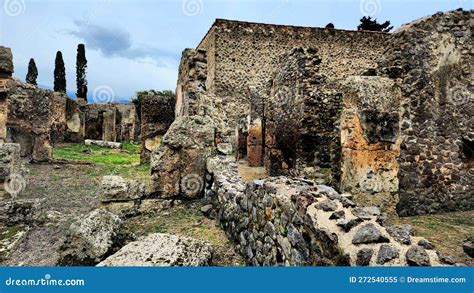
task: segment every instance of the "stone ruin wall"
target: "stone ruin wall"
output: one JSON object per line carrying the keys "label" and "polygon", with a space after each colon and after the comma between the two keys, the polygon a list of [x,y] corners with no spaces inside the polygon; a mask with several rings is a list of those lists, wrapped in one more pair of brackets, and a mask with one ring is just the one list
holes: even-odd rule
{"label": "stone ruin wall", "polygon": [[397,226],[390,224],[377,207],[363,208],[357,207],[348,194],[340,194],[330,187],[315,184],[311,181],[303,179],[290,179],[286,177],[274,177],[247,183],[240,180],[236,163],[222,157],[212,157],[207,162],[207,169],[212,179],[207,185],[206,193],[210,192],[218,209],[216,217],[229,237],[235,241],[237,250],[243,255],[249,264],[256,266],[284,265],[297,266],[311,265],[366,266],[423,266],[454,265],[453,259],[434,250],[434,246],[426,240],[419,237],[413,237],[410,226]]}
{"label": "stone ruin wall", "polygon": [[50,128],[51,111],[50,107],[53,97],[53,92],[48,90],[40,89],[35,86],[19,82],[16,79],[12,84],[10,91],[9,99],[7,125],[7,141],[14,143],[19,143],[21,147],[21,155],[25,157],[30,156],[33,161],[46,161],[50,159],[52,155],[52,149],[50,135],[51,126]]}
{"label": "stone ruin wall", "polygon": [[[434,15],[405,26],[393,34],[388,34],[279,26],[217,20],[199,46],[199,59],[206,64],[207,77],[192,83],[189,89],[199,93],[193,97],[196,110],[190,113],[211,117],[217,129],[215,142],[218,150],[223,132],[236,136],[234,143],[238,158],[247,157],[251,166],[263,162],[272,175],[308,175],[308,167],[331,167],[331,184],[340,190],[354,193],[354,200],[364,205],[376,205],[389,212],[393,212],[398,201],[397,212],[401,215],[408,215],[472,209],[472,78],[471,12],[457,11]],[[204,74],[206,70],[196,70],[194,59],[198,50],[186,50],[181,64],[191,64],[186,71],[180,67],[179,86],[186,80],[196,80],[196,76]],[[449,100],[448,95],[464,101],[461,107]],[[281,141],[293,142],[286,150],[277,144]],[[178,104],[185,104],[186,96],[178,96]],[[237,125],[236,130],[228,131],[231,124]],[[306,44],[294,50],[294,44]],[[283,152],[294,154],[284,156]]]}
{"label": "stone ruin wall", "polygon": [[317,49],[296,47],[291,50],[281,58],[281,67],[274,73],[268,97],[265,103],[265,155],[264,164],[271,176],[280,175],[294,175],[309,168],[319,167],[331,169],[334,178],[338,178],[339,149],[339,137],[338,126],[341,109],[341,96],[340,92],[330,89],[329,80],[321,71],[322,60]]}
{"label": "stone ruin wall", "polygon": [[400,129],[402,138],[400,156],[398,160],[400,168],[398,175],[400,201],[397,208],[400,215],[407,215],[460,210],[472,210],[474,206],[473,173],[474,109],[473,97],[474,49],[472,45],[473,11],[458,10],[446,13],[438,13],[403,26],[392,34],[391,44],[379,66],[379,73],[400,82],[402,96]]}
{"label": "stone ruin wall", "polygon": [[343,104],[340,122],[340,142],[342,150],[340,161],[336,163],[341,166],[340,190],[354,194],[356,202],[364,204],[377,206],[390,213],[395,213],[395,206],[398,201],[398,177],[399,167],[398,160],[400,153],[401,135],[399,130],[401,95],[399,85],[389,78],[374,76],[352,76],[343,81]]}
{"label": "stone ruin wall", "polygon": [[[0,46],[0,183],[7,181],[11,175],[17,174],[21,172],[20,151],[20,145],[15,143],[7,143],[7,129],[8,107],[9,92],[12,85],[12,75],[14,70],[13,63],[13,57],[10,48]],[[4,189],[5,184],[0,184],[0,199],[5,198],[7,193]]]}
{"label": "stone ruin wall", "polygon": [[78,143],[84,141],[84,107],[83,109],[84,102],[79,100],[74,100],[62,93],[53,92],[52,101],[50,105],[51,109],[50,126],[51,124],[51,142],[54,144],[69,142],[74,142]]}
{"label": "stone ruin wall", "polygon": [[368,68],[375,67],[378,58],[382,53],[389,35],[381,33],[349,31],[330,29],[272,25],[225,20],[218,19],[201,43],[197,49],[206,50],[208,63],[208,76],[207,85],[208,91],[220,99],[222,106],[221,110],[227,115],[227,123],[234,130],[242,113],[249,113],[250,98],[247,93],[250,86],[256,88],[260,96],[265,97],[268,92],[268,81],[280,66],[280,58],[295,46],[317,46],[322,62],[320,66],[321,72],[331,78],[340,78],[350,75],[359,75]]}
{"label": "stone ruin wall", "polygon": [[145,96],[144,96],[141,102],[141,131],[140,129],[141,137],[141,152],[140,159],[141,163],[150,163],[150,153],[154,150],[161,144],[162,137],[167,131],[175,118],[175,110],[176,98],[158,94],[150,94]]}
{"label": "stone ruin wall", "polygon": [[85,104],[85,139],[100,140],[112,142],[125,142],[138,141],[139,123],[136,111],[134,104],[106,103]]}
{"label": "stone ruin wall", "polygon": [[207,67],[207,62],[206,51],[202,50],[187,49],[183,52],[180,65],[176,93],[176,100],[175,113],[176,117],[181,116],[189,116],[196,115],[199,110],[199,100],[206,91],[206,81],[208,72]]}

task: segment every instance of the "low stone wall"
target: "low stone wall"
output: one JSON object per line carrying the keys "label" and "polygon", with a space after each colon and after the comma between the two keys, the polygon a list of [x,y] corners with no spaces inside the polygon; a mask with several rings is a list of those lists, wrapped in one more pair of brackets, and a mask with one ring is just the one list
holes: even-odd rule
{"label": "low stone wall", "polygon": [[324,265],[421,266],[454,264],[451,259],[437,252],[427,240],[411,236],[411,226],[392,226],[376,207],[361,208],[356,206],[348,194],[340,194],[330,187],[315,184],[311,181],[303,179],[290,179],[283,177],[274,177],[245,184],[239,177],[236,165],[231,158],[213,157],[207,161],[207,168],[212,181],[206,192],[212,192],[215,203],[218,208],[218,220],[227,233],[237,244],[237,248],[251,265]]}

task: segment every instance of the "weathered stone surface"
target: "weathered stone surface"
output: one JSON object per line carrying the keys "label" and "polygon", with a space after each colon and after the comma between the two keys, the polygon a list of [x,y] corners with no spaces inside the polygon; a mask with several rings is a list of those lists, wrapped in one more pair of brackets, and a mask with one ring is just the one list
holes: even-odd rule
{"label": "weathered stone surface", "polygon": [[341,219],[345,218],[345,211],[341,210],[342,211],[337,211],[331,214],[330,218],[328,218],[332,220],[335,219]]}
{"label": "weathered stone surface", "polygon": [[117,250],[122,246],[125,239],[120,230],[122,223],[119,217],[103,209],[96,209],[81,219],[71,224],[65,243],[61,246],[61,256],[59,262],[60,265],[95,265]]}
{"label": "weathered stone surface", "polygon": [[204,187],[204,180],[206,164],[206,160],[214,148],[214,142],[215,130],[214,125],[209,117],[195,116],[190,116],[186,117],[181,117],[175,120],[166,134],[163,138],[162,145],[152,153],[151,162],[151,167],[155,193],[164,198],[168,198],[182,196],[189,198],[195,198],[202,195]]}
{"label": "weathered stone surface", "polygon": [[[281,176],[257,180],[244,184],[239,176],[236,161],[230,157],[216,156],[208,159],[207,169],[212,180],[206,190],[213,195],[213,208],[216,212],[216,219],[227,233],[237,244],[237,248],[250,265],[364,265],[377,264],[377,260],[372,260],[374,253],[380,254],[379,262],[389,266],[407,265],[405,254],[408,246],[399,242],[390,234],[385,235],[385,228],[375,220],[374,214],[379,214],[379,209],[368,209],[371,216],[366,220],[353,216],[355,207],[339,207],[336,212],[328,212],[318,208],[318,203],[329,201],[337,202],[344,198],[336,192],[325,192],[330,189],[315,185],[314,181],[300,178],[296,179]],[[349,219],[338,219],[336,222],[330,218],[337,212],[344,212]],[[431,261],[433,265],[446,265],[435,255]],[[384,221],[385,227],[393,226],[386,217]],[[364,249],[372,250],[371,256]],[[360,225],[356,228],[349,229],[356,224]],[[382,248],[388,241],[390,246]]]}
{"label": "weathered stone surface", "polygon": [[142,146],[140,159],[142,164],[150,161],[151,152],[160,146],[161,140],[161,136],[165,134],[175,119],[175,106],[176,98],[172,96],[160,94],[150,90],[147,94],[142,97],[141,104],[141,120],[141,144]]}
{"label": "weathered stone surface", "polygon": [[372,250],[374,249],[367,248],[363,248],[357,252],[357,256],[356,265],[359,266],[368,266],[372,257],[374,251]]}
{"label": "weathered stone surface", "polygon": [[413,228],[409,225],[399,226],[389,225],[391,226],[386,227],[387,232],[399,242],[403,244],[410,245],[411,243],[411,239],[410,235]]}
{"label": "weathered stone surface", "polygon": [[329,199],[322,201],[317,204],[316,207],[325,211],[335,211],[337,208],[337,204],[333,201]]}
{"label": "weathered stone surface", "polygon": [[8,98],[7,133],[7,142],[16,143],[20,143],[20,156],[27,157],[36,162],[45,162],[51,159],[52,151],[52,147],[50,142],[51,122],[52,117],[51,110],[51,104],[53,100],[53,92],[49,90],[41,89],[33,85],[21,83],[19,80],[12,80]]}
{"label": "weathered stone surface", "polygon": [[232,154],[233,150],[232,144],[228,143],[221,143],[217,144],[217,151],[222,154],[224,155],[228,155]]}
{"label": "weathered stone surface", "polygon": [[127,201],[139,199],[143,197],[145,193],[145,184],[139,182],[135,180],[126,180],[119,176],[109,175],[103,177],[101,184],[100,191],[100,198],[102,202]]}
{"label": "weathered stone surface", "polygon": [[36,218],[36,214],[40,208],[42,200],[32,199],[16,199],[14,200],[4,201],[0,201],[0,222],[5,225],[10,226],[20,224],[32,224]]}
{"label": "weathered stone surface", "polygon": [[399,250],[390,245],[385,245],[385,244],[380,247],[377,257],[377,264],[378,264],[382,265],[391,260],[399,257]]}
{"label": "weathered stone surface", "polygon": [[11,143],[0,143],[0,182],[3,182],[11,174],[18,173],[20,170],[20,145]]}
{"label": "weathered stone surface", "polygon": [[345,232],[349,232],[352,228],[358,225],[363,222],[363,220],[359,218],[356,218],[348,220],[346,219],[342,219],[337,221],[337,226],[341,227]]}
{"label": "weathered stone surface", "polygon": [[212,264],[212,260],[213,248],[208,242],[166,234],[156,233],[158,234],[152,234],[141,240],[129,243],[117,252],[98,264],[98,266],[206,266]]}
{"label": "weathered stone surface", "polygon": [[417,244],[422,247],[428,250],[432,250],[436,248],[435,247],[432,243],[425,239],[421,239]]}
{"label": "weathered stone surface", "polygon": [[12,74],[14,70],[13,63],[13,56],[10,48],[0,46],[0,75],[10,75]]}
{"label": "weathered stone surface", "polygon": [[472,258],[474,258],[474,237],[472,237],[463,242],[463,249],[466,254]]}
{"label": "weathered stone surface", "polygon": [[357,231],[352,240],[352,243],[355,244],[378,243],[389,242],[389,239],[382,234],[381,232],[374,224],[370,223],[363,226]]}
{"label": "weathered stone surface", "polygon": [[406,260],[408,265],[411,266],[430,266],[430,260],[429,256],[423,247],[415,245],[409,248],[406,254]]}

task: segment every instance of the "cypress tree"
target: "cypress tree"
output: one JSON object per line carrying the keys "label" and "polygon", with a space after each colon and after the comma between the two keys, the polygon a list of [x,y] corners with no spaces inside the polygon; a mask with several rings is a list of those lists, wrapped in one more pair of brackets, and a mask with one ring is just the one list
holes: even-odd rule
{"label": "cypress tree", "polygon": [[85,54],[85,48],[84,44],[79,44],[77,49],[76,66],[76,76],[77,92],[76,94],[77,98],[81,98],[85,100],[87,103],[87,82],[86,78],[87,60]]}
{"label": "cypress tree", "polygon": [[33,85],[37,85],[37,81],[38,71],[35,62],[33,58],[31,58],[28,65],[28,71],[26,77],[26,82]]}
{"label": "cypress tree", "polygon": [[65,67],[61,51],[58,51],[56,55],[55,63],[54,76],[54,91],[57,92],[61,92],[65,93],[66,91],[66,80]]}

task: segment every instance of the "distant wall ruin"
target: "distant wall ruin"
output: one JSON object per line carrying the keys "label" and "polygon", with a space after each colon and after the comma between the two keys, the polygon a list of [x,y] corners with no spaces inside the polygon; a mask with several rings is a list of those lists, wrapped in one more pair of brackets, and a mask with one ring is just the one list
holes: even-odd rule
{"label": "distant wall ruin", "polygon": [[134,104],[106,103],[97,103],[93,104],[87,104],[85,107],[85,139],[101,140],[113,142],[131,142],[137,140],[137,128],[138,120]]}

